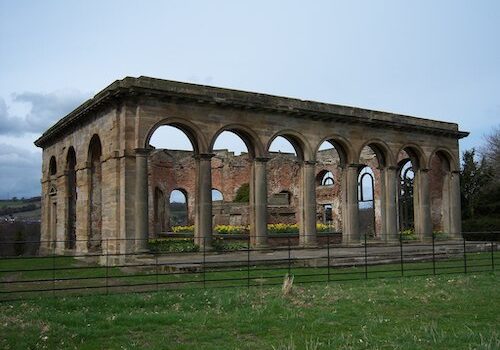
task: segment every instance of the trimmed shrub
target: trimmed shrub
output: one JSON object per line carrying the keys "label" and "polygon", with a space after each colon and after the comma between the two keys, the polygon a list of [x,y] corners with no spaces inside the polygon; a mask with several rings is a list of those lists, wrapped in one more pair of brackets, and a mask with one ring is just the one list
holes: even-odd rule
{"label": "trimmed shrub", "polygon": [[152,252],[164,253],[171,252],[169,253],[184,252],[195,252],[199,251],[199,247],[194,243],[193,239],[185,238],[166,238],[161,239],[157,239],[151,240],[148,243],[149,250]]}

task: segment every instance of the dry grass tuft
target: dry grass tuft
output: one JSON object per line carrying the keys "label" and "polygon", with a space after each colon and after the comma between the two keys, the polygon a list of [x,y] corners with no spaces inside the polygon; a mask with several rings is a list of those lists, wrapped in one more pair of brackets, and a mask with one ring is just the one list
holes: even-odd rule
{"label": "dry grass tuft", "polygon": [[286,296],[291,295],[293,290],[293,285],[294,277],[293,275],[291,276],[287,273],[285,276],[283,283],[282,290],[283,295]]}

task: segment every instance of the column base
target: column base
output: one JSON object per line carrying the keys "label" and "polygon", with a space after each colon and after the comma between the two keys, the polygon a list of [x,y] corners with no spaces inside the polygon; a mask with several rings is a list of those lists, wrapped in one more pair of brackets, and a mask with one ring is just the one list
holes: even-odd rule
{"label": "column base", "polygon": [[206,245],[204,246],[199,246],[199,251],[200,253],[207,252],[211,252],[215,251],[214,247],[211,245]]}
{"label": "column base", "polygon": [[270,245],[267,243],[262,243],[258,244],[252,245],[249,247],[251,250],[266,250],[270,249]]}

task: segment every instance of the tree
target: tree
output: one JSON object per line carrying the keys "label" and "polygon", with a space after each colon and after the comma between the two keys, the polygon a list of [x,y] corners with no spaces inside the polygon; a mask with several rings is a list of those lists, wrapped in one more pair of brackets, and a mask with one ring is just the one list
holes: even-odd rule
{"label": "tree", "polygon": [[461,171],[461,192],[462,196],[463,218],[474,218],[475,212],[482,197],[485,186],[492,180],[483,157],[480,161],[475,161],[475,149],[465,151],[463,154],[463,165]]}
{"label": "tree", "polygon": [[238,189],[235,198],[233,202],[238,203],[248,203],[249,201],[249,184],[247,183],[243,183]]}
{"label": "tree", "polygon": [[492,132],[492,133],[485,136],[485,140],[486,144],[481,148],[480,152],[484,160],[489,168],[491,168],[491,174],[492,184],[500,185],[500,126],[495,127]]}

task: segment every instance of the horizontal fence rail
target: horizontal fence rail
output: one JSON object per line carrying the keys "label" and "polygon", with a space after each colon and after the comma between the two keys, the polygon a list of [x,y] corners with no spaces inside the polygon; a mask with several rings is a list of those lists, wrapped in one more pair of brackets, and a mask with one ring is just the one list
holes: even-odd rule
{"label": "horizontal fence rail", "polygon": [[[500,256],[497,240],[481,241],[472,241],[465,239],[448,239],[434,235],[426,241],[406,241],[401,238],[392,242],[378,242],[365,236],[355,244],[343,245],[332,235],[326,234],[312,246],[301,246],[298,239],[283,235],[278,244],[252,248],[250,237],[242,235],[230,240],[215,238],[203,241],[202,245],[195,245],[192,238],[164,238],[147,240],[147,250],[137,251],[135,247],[143,247],[137,240],[110,239],[77,241],[0,241],[0,302],[50,296],[55,297],[77,295],[120,293],[201,288],[214,288],[268,286],[282,284],[285,274],[294,275],[294,283],[334,282],[364,279],[391,278],[494,271]],[[490,233],[481,232],[475,234],[485,237]]]}

